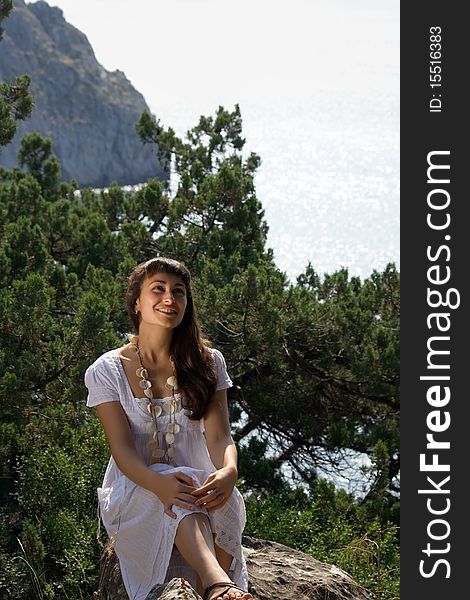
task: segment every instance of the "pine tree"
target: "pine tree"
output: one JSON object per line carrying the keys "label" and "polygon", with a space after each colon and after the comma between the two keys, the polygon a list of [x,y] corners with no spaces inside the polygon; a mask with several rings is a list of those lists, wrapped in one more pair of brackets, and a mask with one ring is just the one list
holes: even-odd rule
{"label": "pine tree", "polygon": [[[26,119],[30,114],[33,108],[34,104],[33,98],[29,91],[30,79],[28,75],[16,76],[12,82],[8,83],[0,81],[0,147],[6,145],[11,142],[16,132],[17,126],[17,121]],[[13,0],[0,0],[0,43],[3,34],[3,30],[1,26],[2,21],[8,17],[13,8]]]}

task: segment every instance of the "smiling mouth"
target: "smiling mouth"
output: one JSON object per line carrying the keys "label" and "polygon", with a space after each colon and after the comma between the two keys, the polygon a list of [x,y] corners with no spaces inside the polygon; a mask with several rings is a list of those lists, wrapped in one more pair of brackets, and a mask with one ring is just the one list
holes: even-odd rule
{"label": "smiling mouth", "polygon": [[175,315],[177,314],[175,310],[169,309],[159,309],[157,308],[156,310],[161,313],[170,316]]}

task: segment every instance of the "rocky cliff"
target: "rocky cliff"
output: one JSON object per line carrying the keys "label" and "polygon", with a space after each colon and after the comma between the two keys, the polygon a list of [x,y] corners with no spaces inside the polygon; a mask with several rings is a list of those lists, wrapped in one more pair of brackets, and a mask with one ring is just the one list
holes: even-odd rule
{"label": "rocky cliff", "polygon": [[23,0],[14,0],[14,10],[3,24],[5,33],[0,45],[0,80],[8,81],[17,75],[28,74],[32,77],[31,90],[35,98],[35,108],[29,120],[20,123],[19,129],[12,143],[0,150],[0,166],[11,167],[15,165],[20,138],[27,132],[37,131],[53,140],[53,149],[61,162],[63,179],[76,179],[80,186],[104,187],[115,181],[122,185],[147,181],[151,177],[165,178],[166,175],[156,160],[154,148],[143,146],[135,131],[135,124],[146,106],[143,96],[135,90],[121,71],[109,72],[97,62],[92,48],[85,35],[64,20],[62,11],[42,1],[27,5]]}

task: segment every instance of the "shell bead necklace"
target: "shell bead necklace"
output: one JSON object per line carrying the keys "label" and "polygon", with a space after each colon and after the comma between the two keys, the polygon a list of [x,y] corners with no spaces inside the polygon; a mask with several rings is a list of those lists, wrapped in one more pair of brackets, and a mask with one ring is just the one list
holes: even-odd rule
{"label": "shell bead necklace", "polygon": [[[152,464],[157,463],[163,463],[174,464],[174,459],[176,452],[174,444],[175,440],[175,436],[180,430],[180,426],[176,421],[176,412],[177,402],[175,396],[177,392],[177,381],[173,359],[170,360],[174,374],[167,378],[165,388],[171,391],[171,397],[165,400],[162,406],[153,402],[154,398],[152,388],[152,383],[149,378],[148,371],[143,363],[137,336],[131,336],[129,340],[138,359],[140,364],[136,371],[136,375],[140,378],[139,385],[147,399],[147,404],[146,408],[152,419],[153,425],[152,439],[148,445],[152,452]],[[159,427],[159,417],[164,413],[169,414],[169,421],[163,431]],[[166,451],[163,447],[163,440],[165,440],[167,446]]]}

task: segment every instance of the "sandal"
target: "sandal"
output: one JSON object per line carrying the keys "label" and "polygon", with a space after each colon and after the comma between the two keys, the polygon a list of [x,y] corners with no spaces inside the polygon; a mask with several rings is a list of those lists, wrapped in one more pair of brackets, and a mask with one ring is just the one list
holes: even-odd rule
{"label": "sandal", "polygon": [[244,590],[230,581],[226,582],[217,582],[207,587],[204,591],[202,598],[204,600],[208,600],[210,592],[214,589],[218,587],[223,587],[225,588],[221,593],[215,596],[210,600],[218,600],[222,599],[223,595],[229,591],[230,589],[234,589],[238,590],[244,594],[249,593]]}

